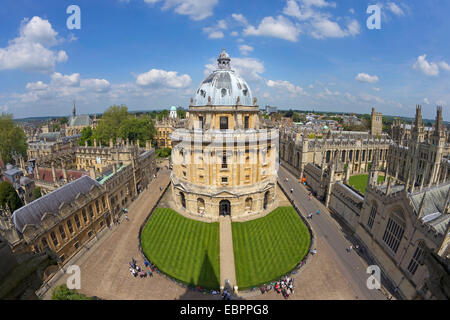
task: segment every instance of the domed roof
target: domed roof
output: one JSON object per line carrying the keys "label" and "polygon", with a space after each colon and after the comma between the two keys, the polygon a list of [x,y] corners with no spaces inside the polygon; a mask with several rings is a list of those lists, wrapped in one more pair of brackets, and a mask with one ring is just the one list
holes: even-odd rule
{"label": "domed roof", "polygon": [[171,106],[170,111],[177,111],[177,107],[175,106]]}
{"label": "domed roof", "polygon": [[218,68],[203,81],[197,90],[193,103],[193,106],[204,106],[208,105],[227,106],[238,105],[249,106],[253,106],[253,99],[251,91],[247,83],[230,68],[231,59],[224,49],[218,59]]}

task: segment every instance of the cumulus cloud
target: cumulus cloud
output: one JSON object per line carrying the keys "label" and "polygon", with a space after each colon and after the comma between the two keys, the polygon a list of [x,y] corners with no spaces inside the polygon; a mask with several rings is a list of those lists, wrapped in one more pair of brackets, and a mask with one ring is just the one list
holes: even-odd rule
{"label": "cumulus cloud", "polygon": [[387,8],[393,13],[398,16],[403,16],[405,14],[404,12],[396,3],[392,2],[388,2],[387,4]]}
{"label": "cumulus cloud", "polygon": [[147,87],[151,86],[156,87],[181,88],[186,88],[191,84],[191,80],[190,76],[186,74],[182,75],[178,75],[178,73],[174,71],[168,71],[156,69],[151,69],[150,71],[138,75],[136,80],[136,84],[140,86]]}
{"label": "cumulus cloud", "polygon": [[423,73],[428,76],[435,76],[439,75],[439,67],[436,63],[432,62],[428,62],[426,59],[427,55],[425,54],[423,55],[418,57],[416,61],[413,66],[414,70],[419,70]]}
{"label": "cumulus cloud", "polygon": [[143,0],[147,3],[152,5],[159,2],[164,2],[162,10],[166,10],[174,8],[175,12],[181,15],[187,15],[193,20],[197,21],[202,20],[213,15],[214,7],[218,4],[218,0]]}
{"label": "cumulus cloud", "polygon": [[241,54],[245,55],[249,54],[249,53],[254,51],[254,48],[251,46],[243,44],[245,45],[239,45],[239,49],[241,53]]}
{"label": "cumulus cloud", "polygon": [[247,36],[266,36],[284,39],[292,42],[296,42],[300,33],[299,28],[290,21],[290,20],[283,16],[280,15],[276,18],[270,17],[265,17],[261,22],[258,27],[251,26],[251,25],[244,29],[243,34]]}
{"label": "cumulus cloud", "polygon": [[233,19],[239,23],[246,26],[247,24],[248,26],[248,20],[241,14],[237,14],[233,13],[232,16]]}
{"label": "cumulus cloud", "polygon": [[428,104],[426,105],[430,104],[430,103],[428,98],[424,98],[424,100],[423,100],[425,104]]}
{"label": "cumulus cloud", "polygon": [[283,10],[284,14],[298,19],[301,23],[302,30],[306,33],[317,39],[332,38],[340,38],[348,36],[354,36],[359,34],[361,28],[359,22],[354,19],[346,19],[347,23],[346,26],[342,26],[334,20],[331,14],[321,11],[320,8],[332,7],[336,7],[336,3],[319,0],[288,0]]}
{"label": "cumulus cloud", "polygon": [[440,62],[439,65],[439,67],[447,71],[450,71],[450,66],[445,62]]}
{"label": "cumulus cloud", "polygon": [[214,27],[207,27],[203,28],[203,32],[207,33],[209,39],[219,39],[224,37],[224,34],[222,30],[224,30],[228,29],[228,26],[225,20],[219,20]]}
{"label": "cumulus cloud", "polygon": [[301,86],[296,86],[288,81],[282,80],[267,80],[266,85],[270,87],[288,91],[291,95],[299,95],[306,94],[306,93],[303,88],[299,87]]}
{"label": "cumulus cloud", "polygon": [[31,20],[27,19],[23,20],[20,27],[20,36],[10,41],[6,48],[0,48],[0,70],[11,70],[18,69],[26,71],[36,71],[49,73],[53,71],[56,64],[67,61],[68,57],[65,51],[58,51],[50,49],[59,43],[58,34],[52,27],[48,20],[44,20],[35,15]]}
{"label": "cumulus cloud", "polygon": [[355,78],[356,80],[360,82],[371,83],[375,83],[379,81],[378,75],[377,77],[376,75],[372,76],[371,75],[364,73],[359,73]]}

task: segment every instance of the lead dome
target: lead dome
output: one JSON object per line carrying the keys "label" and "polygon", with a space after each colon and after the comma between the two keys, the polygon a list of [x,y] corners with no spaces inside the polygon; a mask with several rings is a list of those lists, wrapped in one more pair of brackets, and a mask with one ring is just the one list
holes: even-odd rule
{"label": "lead dome", "polygon": [[218,56],[218,69],[212,72],[201,84],[197,90],[193,102],[193,106],[205,106],[209,105],[222,106],[232,106],[234,105],[253,106],[253,99],[251,91],[246,81],[237,75],[230,67],[231,59],[227,52],[223,49],[222,53]]}

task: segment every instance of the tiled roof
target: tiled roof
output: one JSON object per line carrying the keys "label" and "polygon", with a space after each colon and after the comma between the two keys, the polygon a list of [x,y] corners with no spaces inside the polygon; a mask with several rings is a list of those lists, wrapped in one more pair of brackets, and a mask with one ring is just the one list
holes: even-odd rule
{"label": "tiled roof", "polygon": [[79,193],[88,194],[93,186],[97,186],[102,187],[99,183],[88,176],[84,176],[77,180],[67,184],[15,211],[11,217],[16,229],[21,233],[26,224],[35,225],[39,225],[45,213],[53,213],[58,212],[60,206],[63,202],[70,205]]}
{"label": "tiled roof", "polygon": [[[40,180],[48,182],[54,182],[53,178],[52,169],[50,168],[38,168]],[[70,181],[78,179],[84,175],[87,175],[87,172],[74,170],[66,170],[68,180]],[[58,181],[64,179],[63,170],[61,169],[55,169],[56,179]]]}

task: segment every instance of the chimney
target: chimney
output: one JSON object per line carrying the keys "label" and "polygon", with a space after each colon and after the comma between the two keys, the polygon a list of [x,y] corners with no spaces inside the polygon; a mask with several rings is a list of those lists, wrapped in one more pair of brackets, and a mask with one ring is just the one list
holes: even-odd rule
{"label": "chimney", "polygon": [[109,144],[110,148],[113,148],[114,144],[113,146],[113,141],[112,137],[109,141]]}
{"label": "chimney", "polygon": [[57,182],[56,171],[54,166],[54,162],[53,164],[52,162],[51,167],[53,179],[54,182]]}

